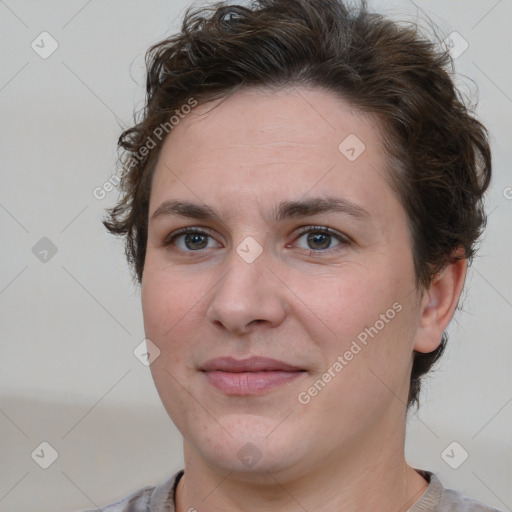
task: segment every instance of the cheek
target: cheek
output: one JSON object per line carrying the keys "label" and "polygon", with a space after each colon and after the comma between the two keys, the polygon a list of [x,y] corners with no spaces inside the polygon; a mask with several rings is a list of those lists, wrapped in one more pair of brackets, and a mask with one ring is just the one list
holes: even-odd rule
{"label": "cheek", "polygon": [[[152,370],[163,372],[165,368],[174,375],[185,370],[184,363],[185,351],[192,348],[190,342],[198,324],[197,319],[198,298],[190,292],[193,288],[191,281],[183,279],[176,275],[171,276],[168,272],[154,272],[148,265],[147,274],[145,270],[142,286],[141,295],[145,335],[160,349],[160,355],[151,366]],[[165,374],[154,373],[155,383],[156,381],[155,375],[159,375],[158,380],[165,378]],[[173,379],[167,374],[168,379]]]}
{"label": "cheek", "polygon": [[166,272],[151,265],[151,259],[145,267],[141,291],[141,298],[143,314],[145,335],[159,348],[160,354],[149,367],[157,390],[164,406],[172,419],[180,429],[183,419],[182,411],[186,410],[187,400],[187,395],[185,390],[188,386],[188,365],[187,353],[193,350],[191,334],[187,334],[187,327],[189,332],[193,331],[190,326],[194,324],[194,310],[193,306],[197,301],[191,295],[187,295],[187,291],[191,289],[190,283],[175,275],[171,276]]}
{"label": "cheek", "polygon": [[330,334],[329,339],[336,338],[346,341],[357,336],[359,333],[379,319],[379,315],[391,307],[396,298],[397,290],[384,282],[385,277],[382,272],[372,270],[370,266],[352,264],[330,272],[322,277],[318,276],[313,280],[302,275],[295,282],[295,289],[298,296],[307,298],[304,302],[309,312],[308,316],[311,320],[311,325],[316,324]]}
{"label": "cheek", "polygon": [[142,306],[145,328],[160,335],[170,330],[176,324],[185,317],[197,300],[193,293],[194,285],[192,280],[175,272],[171,272],[160,264],[151,262],[153,258],[149,257],[145,266],[141,292]]}
{"label": "cheek", "polygon": [[[307,313],[308,322],[304,327],[322,355],[323,364],[315,378],[320,378],[329,367],[336,376],[332,389],[335,403],[343,395],[349,409],[357,409],[357,403],[350,403],[353,398],[364,396],[376,406],[380,396],[380,391],[386,393],[386,388],[380,383],[379,378],[384,380],[392,390],[401,385],[410,363],[414,323],[414,313],[409,295],[410,285],[396,272],[391,272],[390,266],[376,264],[372,266],[353,266],[323,282],[324,288],[312,288],[311,282],[304,283],[301,294],[309,290],[308,308],[318,314]],[[358,389],[357,393],[347,396],[342,392],[347,389]],[[339,365],[333,368],[337,360]]]}

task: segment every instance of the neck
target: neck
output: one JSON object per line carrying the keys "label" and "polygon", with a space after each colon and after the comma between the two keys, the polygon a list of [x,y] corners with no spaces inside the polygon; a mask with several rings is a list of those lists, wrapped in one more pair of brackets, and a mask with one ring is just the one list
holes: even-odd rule
{"label": "neck", "polygon": [[405,426],[395,424],[384,430],[393,434],[389,435],[377,434],[368,434],[367,439],[359,439],[356,445],[344,449],[343,453],[332,452],[315,467],[304,465],[303,469],[285,470],[271,473],[263,471],[249,477],[229,470],[222,471],[207,464],[189,444],[185,441],[185,473],[179,482],[176,494],[176,512],[222,512],[254,511],[284,512],[310,510],[317,512],[332,512],[342,510],[346,512],[365,512],[370,509],[386,512],[403,512],[409,509],[428,487],[428,482],[406,463],[404,456]]}

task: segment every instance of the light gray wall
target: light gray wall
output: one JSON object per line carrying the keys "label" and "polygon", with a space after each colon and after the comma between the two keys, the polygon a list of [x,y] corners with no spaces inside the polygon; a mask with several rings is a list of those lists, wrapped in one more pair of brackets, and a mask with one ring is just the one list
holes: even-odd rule
{"label": "light gray wall", "polygon": [[[148,46],[174,31],[188,0],[119,1],[0,0],[0,128],[1,160],[0,225],[2,231],[0,281],[1,352],[0,365],[0,511],[66,512],[103,505],[146,484],[157,483],[182,466],[181,438],[161,406],[148,370],[131,353],[144,337],[139,293],[131,283],[121,243],[108,236],[100,223],[104,208],[115,203],[115,190],[99,201],[93,194],[115,171],[115,144],[122,128],[130,125],[134,106],[140,107],[144,91],[144,52]],[[508,0],[417,1],[378,1],[369,2],[377,9],[398,16],[428,13],[446,35],[457,30],[470,46],[456,61],[457,70],[476,82],[480,96],[478,113],[492,134],[495,178],[488,199],[489,223],[483,247],[468,277],[468,289],[463,309],[451,327],[450,345],[439,369],[425,384],[422,410],[410,418],[407,445],[408,460],[413,466],[435,471],[445,484],[503,510],[512,510],[512,429],[511,324],[512,294],[510,221],[512,216],[511,133],[512,106],[511,45],[512,2]],[[38,466],[30,455],[44,441],[58,452],[58,459],[46,470]],[[460,458],[464,448],[469,458],[455,470],[440,455],[455,440],[454,458]],[[42,32],[47,31],[59,45],[55,52],[44,59],[30,46],[33,40],[39,53],[50,52],[53,43]]]}

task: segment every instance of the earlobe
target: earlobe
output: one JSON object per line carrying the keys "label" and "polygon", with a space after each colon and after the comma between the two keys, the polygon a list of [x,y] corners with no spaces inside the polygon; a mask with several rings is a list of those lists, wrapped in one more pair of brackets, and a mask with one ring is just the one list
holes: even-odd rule
{"label": "earlobe", "polygon": [[428,291],[426,291],[421,303],[420,317],[417,337],[413,349],[419,352],[426,353],[434,351],[440,344],[442,336],[453,316],[456,308],[463,288],[467,267],[467,259],[458,259],[458,260],[448,263],[433,279]]}

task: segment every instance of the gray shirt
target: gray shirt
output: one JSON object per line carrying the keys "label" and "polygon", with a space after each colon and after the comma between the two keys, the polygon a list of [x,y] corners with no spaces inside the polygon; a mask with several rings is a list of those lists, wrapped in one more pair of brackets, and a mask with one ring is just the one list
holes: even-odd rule
{"label": "gray shirt", "polygon": [[[429,481],[429,486],[419,499],[406,512],[499,512],[498,510],[488,506],[474,499],[466,497],[457,491],[445,488],[434,474],[428,471],[416,470]],[[184,474],[184,470],[180,470],[169,479],[155,486],[146,486],[116,502],[100,509],[104,512],[175,512],[174,496],[176,488],[180,478]],[[94,512],[93,510],[83,512]]]}

